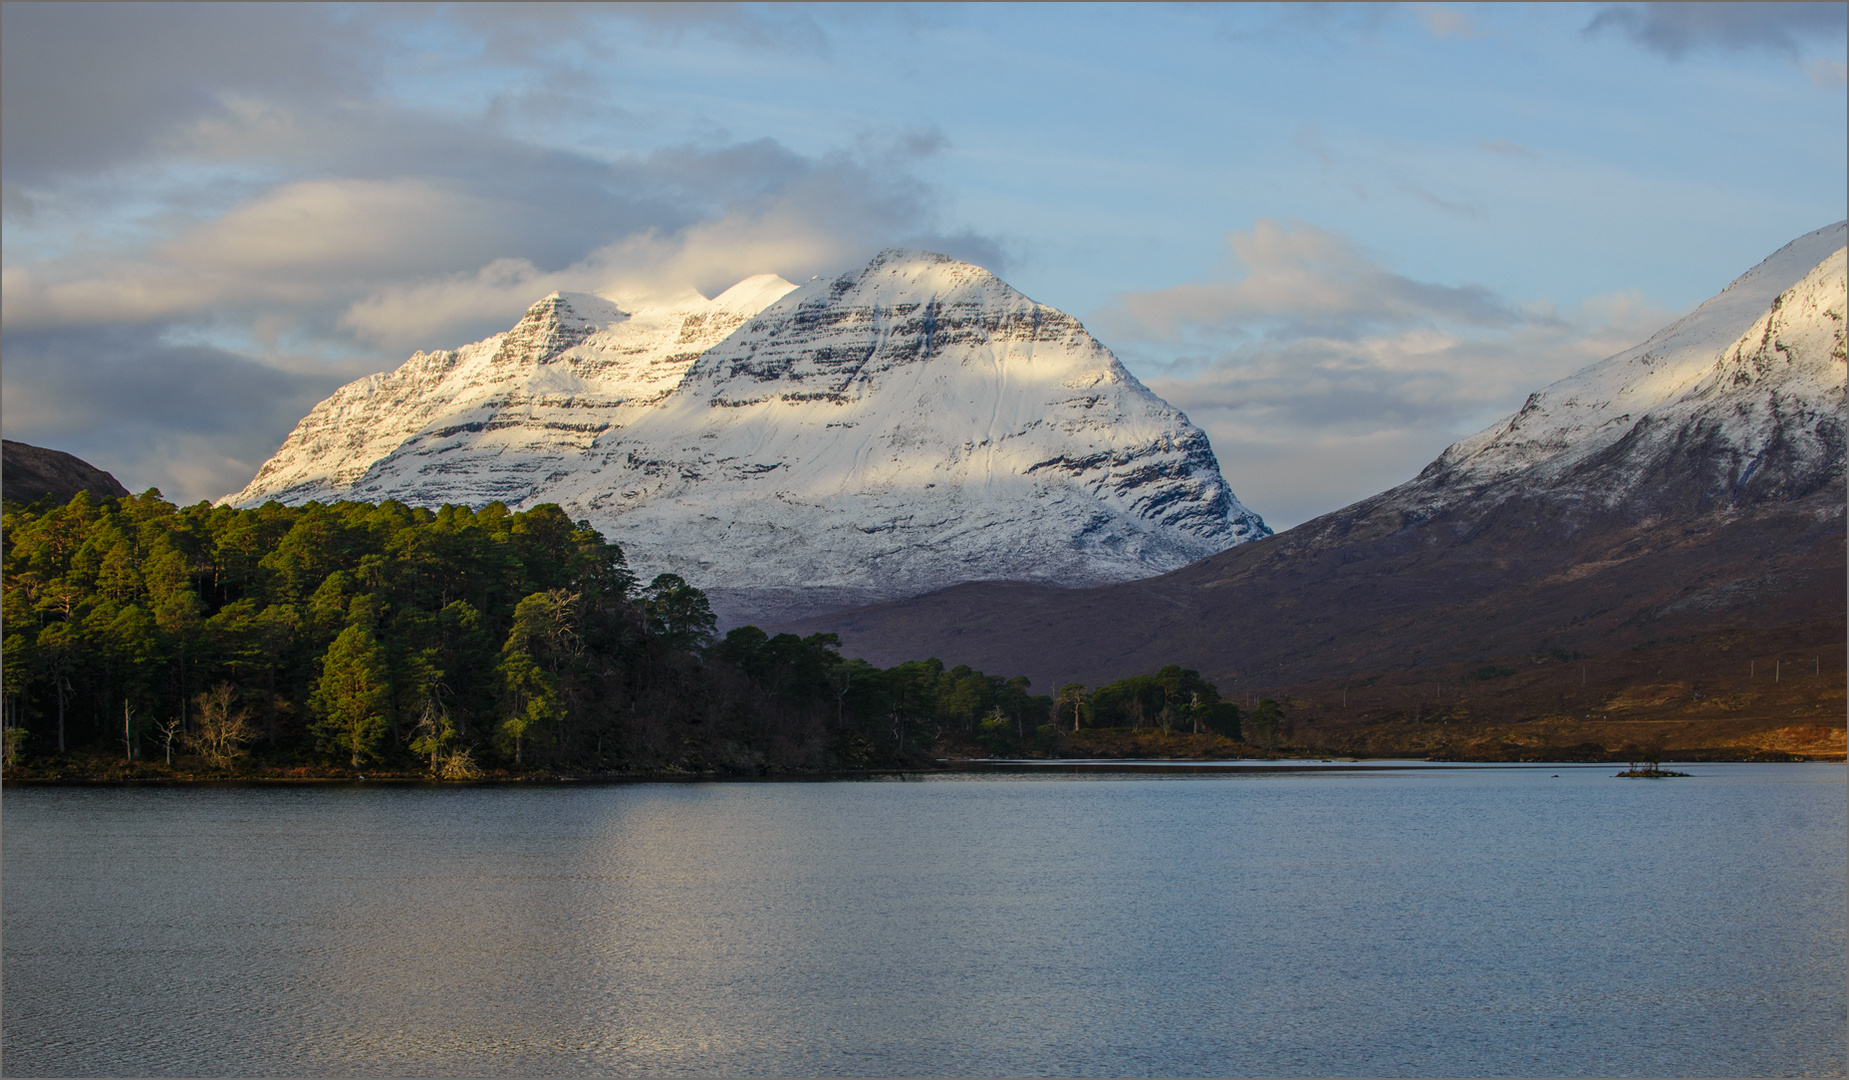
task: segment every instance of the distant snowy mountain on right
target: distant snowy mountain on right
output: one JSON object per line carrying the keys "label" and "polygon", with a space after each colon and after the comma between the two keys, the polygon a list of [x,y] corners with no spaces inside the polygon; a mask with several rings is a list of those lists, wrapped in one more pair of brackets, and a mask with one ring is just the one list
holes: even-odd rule
{"label": "distant snowy mountain on right", "polygon": [[1573,520],[1584,514],[1618,512],[1634,518],[1690,510],[1715,511],[1770,499],[1795,499],[1843,481],[1845,433],[1844,299],[1846,223],[1838,223],[1794,240],[1687,315],[1630,350],[1596,363],[1530,396],[1521,410],[1506,420],[1451,447],[1413,481],[1380,497],[1401,508],[1431,512],[1460,503],[1549,494],[1555,510]]}
{"label": "distant snowy mountain on right", "polygon": [[[1239,695],[1297,695],[1303,715],[1340,723],[1341,688],[1393,684],[1449,679],[1496,658],[1503,672],[1563,656],[1655,656],[1652,678],[1725,667],[1716,651],[1798,648],[1840,655],[1845,622],[1845,309],[1845,222],[1795,239],[1650,340],[1537,391],[1512,417],[1454,445],[1405,484],[1267,539],[1240,546],[1160,577],[1080,590],[986,582],[795,624],[789,629],[838,632],[847,652],[882,664],[927,654],[982,669],[1026,672],[1041,689],[1081,680],[1096,684],[1178,662]],[[1602,713],[1562,697],[1556,708],[1537,698],[1516,719]],[[1693,673],[1674,690],[1691,710],[1713,706]],[[1399,714],[1383,702],[1371,723]],[[1578,675],[1589,687],[1598,679],[1595,665]],[[1427,708],[1408,698],[1406,718]],[[1798,717],[1813,705],[1778,711]]]}

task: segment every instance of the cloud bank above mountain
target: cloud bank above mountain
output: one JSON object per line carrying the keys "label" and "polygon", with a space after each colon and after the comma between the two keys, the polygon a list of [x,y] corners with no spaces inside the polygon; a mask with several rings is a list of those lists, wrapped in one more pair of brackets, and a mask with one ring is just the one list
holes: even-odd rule
{"label": "cloud bank above mountain", "polygon": [[[1207,426],[1236,489],[1289,488],[1302,507],[1327,509],[1355,493],[1354,467],[1320,473],[1350,445],[1330,433],[1370,426],[1382,475],[1415,468],[1432,431],[1466,428],[1514,378],[1481,372],[1548,368],[1590,348],[1630,305],[1686,306],[1781,240],[1842,214],[1841,26],[1798,4],[1762,16],[1678,6],[947,7],[747,5],[6,5],[0,9],[0,186],[5,216],[0,322],[7,359],[0,415],[9,435],[89,456],[127,482],[191,501],[239,488],[309,406],[343,381],[394,366],[413,350],[457,345],[502,329],[553,288],[625,295],[720,290],[751,273],[834,274],[893,244],[940,251],[991,268],[1040,301],[1097,318],[1100,337]],[[1779,146],[1780,170],[1751,164],[1766,143]],[[1431,369],[1477,389],[1435,391]],[[1296,516],[1254,495],[1256,508],[1282,523]]]}
{"label": "cloud bank above mountain", "polygon": [[[1005,269],[1000,244],[970,229],[942,229],[939,193],[915,172],[945,141],[930,127],[861,134],[822,154],[803,154],[772,138],[707,137],[641,151],[598,154],[523,135],[521,118],[561,103],[556,36],[583,24],[583,13],[458,12],[458,26],[511,66],[549,69],[526,96],[468,107],[408,99],[384,61],[401,16],[387,8],[344,19],[323,9],[186,6],[167,8],[7,8],[4,166],[9,245],[0,297],[8,348],[5,424],[10,436],[66,444],[115,461],[125,475],[190,500],[239,487],[301,414],[339,383],[388,365],[414,349],[456,345],[507,328],[534,299],[557,288],[628,296],[693,288],[713,294],[749,275],[770,271],[798,281],[854,262],[897,239]],[[772,48],[782,21],[735,12],[715,18],[645,11],[629,15],[648,35],[720,34]]]}
{"label": "cloud bank above mountain", "polygon": [[1345,504],[1407,479],[1407,461],[1428,461],[1452,441],[1491,422],[1528,391],[1638,342],[1675,315],[1631,293],[1598,298],[1569,311],[1508,301],[1481,285],[1424,282],[1393,271],[1350,238],[1300,222],[1263,221],[1226,237],[1227,259],[1211,276],[1165,289],[1122,294],[1117,305],[1093,314],[1092,323],[1151,374],[1145,381],[1207,431],[1222,459],[1265,465],[1242,476],[1243,497],[1289,524],[1327,512],[1332,492]]}

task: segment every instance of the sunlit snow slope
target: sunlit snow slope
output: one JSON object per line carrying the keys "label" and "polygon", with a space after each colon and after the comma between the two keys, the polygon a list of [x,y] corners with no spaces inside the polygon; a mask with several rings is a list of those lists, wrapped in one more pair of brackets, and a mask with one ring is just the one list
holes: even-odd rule
{"label": "sunlit snow slope", "polygon": [[622,544],[641,573],[672,571],[709,590],[728,621],[782,617],[917,593],[959,582],[1002,578],[1082,585],[1149,577],[1270,532],[1228,489],[1204,434],[1134,379],[1074,318],[1028,299],[982,269],[935,254],[888,250],[859,271],[793,288],[773,277],[752,278],[710,302],[691,300],[668,311],[626,311],[594,296],[554,294],[533,307],[515,330],[453,352],[417,355],[395,372],[349,384],[315,409],[234,503],[395,498],[415,505],[556,502]]}
{"label": "sunlit snow slope", "polygon": [[1449,448],[1416,479],[1373,500],[1386,504],[1456,505],[1465,493],[1495,499],[1549,492],[1557,500],[1582,504],[1585,511],[1625,508],[1632,518],[1693,503],[1721,507],[1771,498],[1795,498],[1843,479],[1845,429],[1845,238],[1849,228],[1841,223],[1801,236],[1731,283],[1720,293],[1638,346],[1582,370],[1533,394],[1514,416]]}
{"label": "sunlit snow slope", "polygon": [[598,435],[623,424],[673,391],[699,354],[795,286],[772,274],[749,278],[711,301],[695,293],[650,306],[625,309],[598,295],[557,292],[537,302],[512,330],[458,349],[416,354],[394,371],[356,380],[315,407],[243,491],[227,498],[236,505],[256,505],[271,499],[293,504],[310,501],[398,499],[412,505],[524,503],[553,478],[577,466]]}

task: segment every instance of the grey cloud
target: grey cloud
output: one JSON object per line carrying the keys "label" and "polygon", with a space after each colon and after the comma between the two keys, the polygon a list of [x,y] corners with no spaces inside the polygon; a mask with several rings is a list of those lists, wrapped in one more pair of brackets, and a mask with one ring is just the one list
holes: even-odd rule
{"label": "grey cloud", "polygon": [[1538,156],[1534,151],[1505,139],[1498,139],[1481,143],[1482,148],[1490,152],[1504,156],[1520,158],[1532,158]]}
{"label": "grey cloud", "polygon": [[244,355],[205,345],[161,343],[158,326],[89,328],[40,333],[8,333],[4,340],[7,388],[0,405],[0,421],[10,438],[49,445],[78,455],[115,474],[131,490],[159,486],[168,497],[188,502],[217,497],[242,485],[311,405],[356,374],[350,367],[285,372]]}
{"label": "grey cloud", "polygon": [[1564,314],[1544,305],[1516,305],[1478,285],[1451,286],[1415,280],[1380,265],[1346,237],[1299,222],[1263,222],[1229,237],[1232,276],[1122,297],[1120,305],[1088,319],[1136,371],[1162,372],[1146,381],[1208,433],[1234,490],[1279,528],[1410,478],[1446,445],[1512,410],[1529,391],[1642,340],[1671,316],[1627,296],[1605,298]]}
{"label": "grey cloud", "polygon": [[752,48],[825,54],[829,45],[828,35],[806,4],[752,5],[731,3],[671,2],[667,3],[476,3],[456,5],[444,11],[441,17],[482,37],[487,55],[500,60],[557,63],[562,53],[590,38],[601,41],[600,32],[615,26],[623,33],[652,43],[677,42],[694,35]]}
{"label": "grey cloud", "polygon": [[58,173],[111,167],[149,152],[199,117],[222,115],[232,94],[342,97],[365,92],[370,81],[367,65],[358,61],[358,32],[317,5],[7,3],[0,10],[0,156],[8,180],[38,182]]}
{"label": "grey cloud", "polygon": [[[268,367],[240,354],[205,345],[174,345],[145,342],[146,330],[88,328],[73,332],[6,335],[5,343],[9,395],[5,423],[9,430],[38,430],[52,422],[65,429],[90,425],[108,429],[128,418],[150,425],[217,434],[234,433],[264,426],[269,412],[294,410],[293,401],[305,395],[324,395],[339,383]],[[31,406],[15,415],[13,405],[23,397]]]}
{"label": "grey cloud", "polygon": [[[7,3],[0,10],[0,138],[7,182],[39,185],[58,175],[117,167],[186,145],[203,125],[240,126],[241,112],[268,106],[292,115],[326,113],[343,126],[365,127],[380,98],[382,77],[393,67],[418,59],[405,56],[407,31],[434,29],[476,39],[481,53],[467,60],[528,67],[529,82],[558,92],[637,44],[698,33],[741,45],[812,52],[825,49],[826,37],[806,8],[705,4],[485,4],[354,7],[301,4],[107,4]],[[399,149],[401,157],[432,150],[430,134],[447,141],[437,117],[425,117],[411,141],[382,140],[373,151]]]}
{"label": "grey cloud", "polygon": [[[7,184],[31,188],[70,174],[91,174],[161,157],[264,162],[350,176],[440,173],[458,178],[516,175],[578,197],[605,180],[594,157],[535,146],[518,128],[535,119],[534,110],[490,108],[488,118],[442,115],[388,99],[380,84],[391,67],[419,61],[401,42],[410,30],[446,27],[479,38],[486,58],[529,68],[523,76],[542,105],[562,100],[620,118],[623,111],[608,106],[608,88],[585,71],[607,78],[611,52],[634,47],[637,25],[657,36],[681,28],[764,37],[776,27],[806,23],[809,17],[716,5],[683,12],[678,5],[472,5],[343,9],[331,5],[53,4],[7,3],[3,9],[0,146]],[[574,62],[547,54],[561,48],[585,53]],[[431,54],[424,62],[464,62],[460,57]],[[494,120],[517,122],[497,131]]]}
{"label": "grey cloud", "polygon": [[1398,190],[1448,214],[1474,220],[1481,220],[1484,215],[1484,209],[1480,204],[1447,199],[1422,187],[1401,184]]}
{"label": "grey cloud", "polygon": [[1350,238],[1297,221],[1259,220],[1251,230],[1227,235],[1232,264],[1245,272],[1243,277],[1191,282],[1160,290],[1120,294],[1118,305],[1094,316],[1101,328],[1117,337],[1145,341],[1354,339],[1383,330],[1445,324],[1473,327],[1511,327],[1540,316],[1515,309],[1480,285],[1453,286],[1418,281],[1390,271],[1368,257]]}
{"label": "grey cloud", "polygon": [[1353,352],[1321,343],[1296,343],[1280,350],[1242,354],[1236,378],[1202,378],[1183,389],[1174,384],[1189,409],[1240,410],[1271,423],[1299,428],[1336,427],[1351,433],[1366,433],[1434,423],[1448,425],[1461,404],[1481,406],[1481,401],[1459,402],[1459,397],[1476,398],[1479,387],[1461,388],[1451,372],[1441,370],[1399,371],[1356,364]]}
{"label": "grey cloud", "polygon": [[[936,128],[863,133],[833,153],[802,154],[779,142],[709,133],[671,146],[625,143],[634,124],[618,105],[622,51],[691,35],[812,54],[828,46],[808,8],[626,6],[4,5],[4,200],[7,219],[5,419],[9,434],[96,456],[99,465],[193,498],[240,487],[306,410],[342,380],[397,364],[409,349],[451,346],[501,329],[550,287],[695,286],[711,294],[754,272],[776,272],[794,280],[842,269],[893,243],[936,249],[1003,271],[1007,253],[989,237],[944,226],[941,194],[916,168],[948,143]],[[393,76],[435,62],[497,64],[509,97],[448,111],[393,97]],[[597,117],[612,146],[577,131],[556,139],[545,112],[554,106]],[[181,330],[201,340],[261,343],[261,360],[219,348],[173,344]],[[288,370],[279,357],[289,352],[351,358]],[[89,246],[61,246],[76,226],[96,221]],[[929,16],[874,12],[829,17],[909,20]]]}
{"label": "grey cloud", "polygon": [[1620,33],[1638,45],[1674,60],[1703,49],[1742,51],[1758,48],[1797,57],[1807,39],[1839,40],[1849,28],[1849,8],[1841,3],[1700,3],[1670,2],[1666,3],[1618,3],[1604,5],[1583,30],[1589,36],[1608,31]]}

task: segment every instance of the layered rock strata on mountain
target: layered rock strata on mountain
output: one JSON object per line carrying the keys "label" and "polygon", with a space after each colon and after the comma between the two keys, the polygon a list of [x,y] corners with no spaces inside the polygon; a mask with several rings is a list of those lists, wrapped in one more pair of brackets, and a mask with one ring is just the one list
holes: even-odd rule
{"label": "layered rock strata on mountain", "polygon": [[696,294],[625,308],[598,295],[556,292],[535,303],[513,329],[458,349],[417,353],[395,370],[348,383],[310,411],[244,490],[224,500],[243,507],[276,502],[397,499],[412,505],[465,504],[478,507],[497,499],[517,509],[581,463],[599,435],[625,424],[672,392],[700,354],[795,286],[773,275],[750,278],[710,301]]}
{"label": "layered rock strata on mountain", "polygon": [[126,488],[112,475],[68,453],[9,440],[3,440],[3,473],[0,477],[0,489],[8,501],[33,502],[48,496],[61,503],[67,502],[80,491],[86,491],[99,499],[118,498],[129,494]]}
{"label": "layered rock strata on mountain", "polygon": [[796,614],[922,592],[966,580],[1017,579],[1076,586],[1149,577],[1270,533],[1227,487],[1204,433],[1138,382],[1075,318],[1030,300],[981,268],[930,253],[890,250],[856,272],[791,288],[773,279],[751,279],[709,303],[661,313],[629,310],[588,295],[554,295],[534,306],[514,331],[453,352],[417,355],[395,372],[350,384],[314,410],[235,502],[395,498],[414,504],[505,502],[515,508],[553,501],[623,545],[644,575],[669,570],[708,590],[728,623]]}
{"label": "layered rock strata on mountain", "polygon": [[1180,662],[1229,687],[1258,688],[1555,648],[1590,652],[1729,627],[1815,626],[1842,622],[1845,593],[1845,225],[1839,224],[1802,236],[1643,344],[1581,370],[1532,395],[1515,415],[1451,447],[1410,482],[1282,533],[1152,579],[1080,590],[1050,590],[1030,584],[955,589],[788,625],[789,630],[840,632],[848,652],[884,664],[927,654],[989,670],[1024,671],[1040,686],[1106,681]]}

